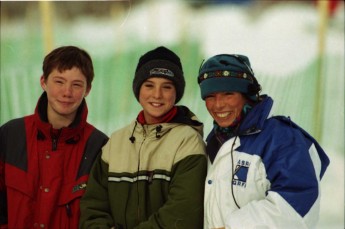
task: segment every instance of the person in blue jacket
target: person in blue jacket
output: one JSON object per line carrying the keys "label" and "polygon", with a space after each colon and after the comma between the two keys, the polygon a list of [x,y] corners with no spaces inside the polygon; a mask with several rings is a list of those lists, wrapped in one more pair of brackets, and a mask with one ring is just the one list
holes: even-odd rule
{"label": "person in blue jacket", "polygon": [[269,116],[274,101],[267,95],[260,95],[261,87],[254,75],[248,57],[243,55],[221,54],[209,58],[200,68],[198,78],[202,98],[205,102],[206,108],[214,120],[214,127],[207,137],[208,171],[205,183],[204,216],[204,228],[219,228],[236,229],[247,228],[315,228],[319,217],[320,203],[320,182],[329,163],[329,159],[316,140],[289,118],[282,116]]}

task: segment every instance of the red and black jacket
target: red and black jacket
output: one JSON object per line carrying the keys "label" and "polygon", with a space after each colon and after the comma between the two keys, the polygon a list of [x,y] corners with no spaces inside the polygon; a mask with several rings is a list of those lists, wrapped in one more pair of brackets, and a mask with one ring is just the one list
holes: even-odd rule
{"label": "red and black jacket", "polygon": [[37,227],[54,228],[77,228],[80,214],[79,205],[80,198],[84,193],[90,170],[96,157],[108,139],[106,135],[91,125],[86,121],[88,110],[85,100],[80,106],[75,120],[70,126],[59,130],[54,130],[47,120],[47,100],[46,93],[42,94],[33,115],[12,120],[0,127],[0,228],[33,228]]}

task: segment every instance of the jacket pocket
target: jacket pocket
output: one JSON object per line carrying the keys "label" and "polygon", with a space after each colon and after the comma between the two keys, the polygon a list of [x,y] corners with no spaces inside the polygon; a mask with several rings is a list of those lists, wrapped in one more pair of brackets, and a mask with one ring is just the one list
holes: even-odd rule
{"label": "jacket pocket", "polygon": [[37,190],[36,190],[38,186],[38,179],[35,179],[33,175],[10,165],[6,165],[5,182],[6,186],[10,189],[12,189],[21,193],[27,196],[32,200],[35,196]]}
{"label": "jacket pocket", "polygon": [[65,205],[73,201],[74,199],[79,198],[84,194],[86,187],[86,181],[82,181],[78,182],[73,182],[66,184],[63,185],[63,187],[61,187],[61,191],[58,203],[60,205]]}
{"label": "jacket pocket", "polygon": [[64,184],[62,188],[61,189],[60,196],[58,202],[59,213],[60,223],[60,228],[71,229],[78,228],[79,221],[80,215],[80,199],[84,193],[85,192],[86,184],[85,182],[71,182],[73,183]]}

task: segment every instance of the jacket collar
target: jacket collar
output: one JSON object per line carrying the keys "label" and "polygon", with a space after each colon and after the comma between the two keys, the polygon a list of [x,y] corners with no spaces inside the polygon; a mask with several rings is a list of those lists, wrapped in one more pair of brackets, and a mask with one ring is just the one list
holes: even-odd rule
{"label": "jacket collar", "polygon": [[254,106],[250,112],[245,116],[242,122],[239,127],[238,135],[245,135],[254,134],[261,131],[264,125],[265,120],[267,119],[270,113],[271,109],[273,105],[273,101],[272,98],[266,95],[262,95],[261,98],[262,98],[261,102],[260,102]]}
{"label": "jacket collar", "polygon": [[[76,117],[74,121],[67,127],[65,127],[60,130],[59,137],[60,140],[69,141],[76,141],[70,139],[79,139],[79,136],[86,124],[86,122],[88,111],[87,105],[85,100],[85,98],[78,109]],[[35,110],[35,114],[34,114],[37,126],[39,131],[38,135],[39,139],[50,138],[53,131],[53,127],[48,121],[47,115],[47,111],[48,101],[46,92],[43,92],[37,103]]]}
{"label": "jacket collar", "polygon": [[136,140],[136,136],[144,136],[150,138],[154,138],[158,139],[168,132],[173,128],[180,125],[187,125],[191,127],[196,131],[203,137],[203,123],[200,122],[193,112],[190,111],[188,107],[182,106],[177,106],[177,112],[169,122],[154,124],[142,124],[136,119],[130,127],[132,130],[130,137],[129,135],[129,139],[133,144]]}
{"label": "jacket collar", "polygon": [[[261,97],[261,101],[252,108],[249,113],[245,116],[240,125],[237,132],[236,131],[235,135],[248,135],[257,133],[261,131],[264,125],[265,120],[267,119],[270,113],[271,109],[273,105],[273,101],[272,98],[266,95],[262,95]],[[207,137],[206,141],[208,142],[212,138],[215,136],[215,132],[213,128]]]}

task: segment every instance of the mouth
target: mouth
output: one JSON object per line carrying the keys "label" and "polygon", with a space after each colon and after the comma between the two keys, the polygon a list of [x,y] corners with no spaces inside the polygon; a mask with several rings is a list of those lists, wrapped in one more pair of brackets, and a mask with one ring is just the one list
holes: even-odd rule
{"label": "mouth", "polygon": [[228,112],[224,113],[217,113],[216,115],[218,116],[216,117],[223,118],[227,117],[230,113],[231,112]]}
{"label": "mouth", "polygon": [[218,112],[214,114],[219,118],[225,118],[230,116],[236,113],[234,112]]}
{"label": "mouth", "polygon": [[163,105],[162,103],[151,102],[150,104],[154,107],[159,107]]}
{"label": "mouth", "polygon": [[61,102],[59,103],[65,106],[68,106],[74,103],[72,102],[59,101]]}

